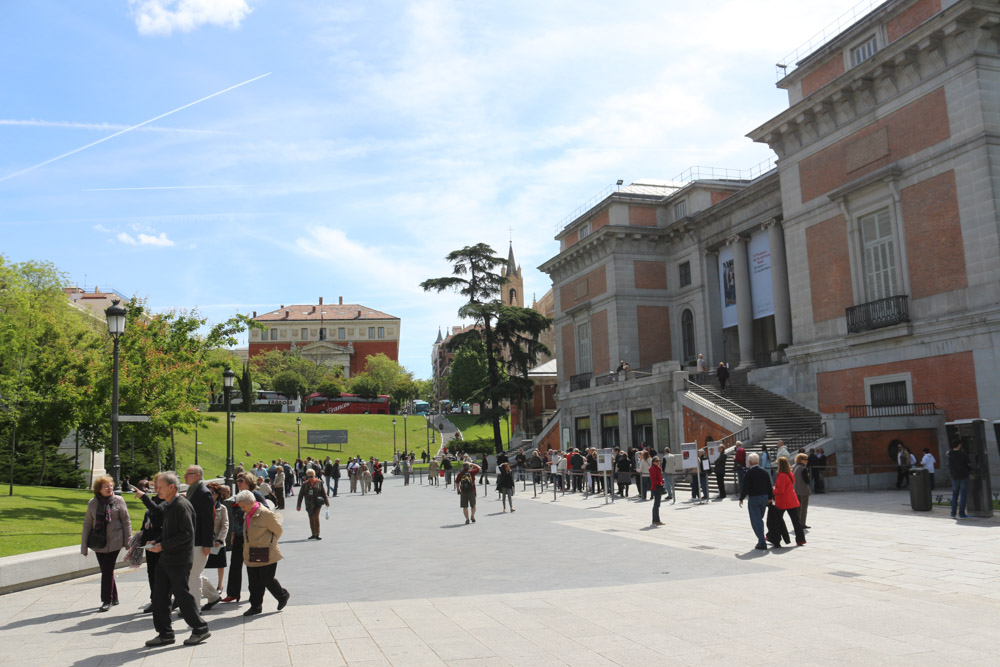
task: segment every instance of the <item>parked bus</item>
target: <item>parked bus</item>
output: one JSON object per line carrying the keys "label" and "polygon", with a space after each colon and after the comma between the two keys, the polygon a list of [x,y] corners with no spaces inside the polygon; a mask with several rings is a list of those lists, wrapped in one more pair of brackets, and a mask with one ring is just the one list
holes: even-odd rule
{"label": "parked bus", "polygon": [[337,397],[328,397],[318,393],[314,393],[307,396],[305,412],[310,413],[349,414],[389,414],[389,398],[386,394],[370,399],[351,394],[341,394]]}
{"label": "parked bus", "polygon": [[[263,390],[254,392],[254,398],[252,412],[272,412],[295,413],[299,412],[299,400],[295,397],[289,397],[274,391]],[[242,393],[238,390],[233,388],[231,396],[231,404],[234,409],[243,404]],[[225,410],[225,393],[218,393],[212,407],[213,411]]]}
{"label": "parked bus", "polygon": [[430,403],[422,400],[414,400],[413,402],[414,414],[419,415],[425,415],[429,414],[430,410]]}

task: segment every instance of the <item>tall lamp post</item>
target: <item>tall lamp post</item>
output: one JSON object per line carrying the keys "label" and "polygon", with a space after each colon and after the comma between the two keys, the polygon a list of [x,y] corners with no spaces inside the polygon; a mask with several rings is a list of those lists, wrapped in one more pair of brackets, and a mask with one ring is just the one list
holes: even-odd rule
{"label": "tall lamp post", "polygon": [[397,422],[395,418],[392,420],[393,428],[393,437],[394,459],[395,464],[396,450],[396,426]]}
{"label": "tall lamp post", "polygon": [[120,338],[125,329],[127,312],[126,308],[120,305],[119,300],[113,300],[111,305],[105,311],[108,329],[113,341],[113,364],[112,407],[111,421],[112,430],[111,434],[112,454],[112,476],[115,491],[119,490],[120,469],[119,446],[119,348]]}
{"label": "tall lamp post", "polygon": [[227,415],[226,422],[227,431],[226,438],[226,457],[225,480],[227,486],[233,489],[233,464],[231,428],[234,416],[231,411],[231,395],[233,383],[236,374],[228,365],[223,372],[225,407]]}
{"label": "tall lamp post", "polygon": [[300,429],[302,421],[301,417],[297,417],[296,421],[297,425],[297,458],[301,460],[300,437]]}
{"label": "tall lamp post", "polygon": [[406,413],[403,414],[404,426],[404,457],[408,456],[407,434],[407,430],[406,426],[408,414]]}

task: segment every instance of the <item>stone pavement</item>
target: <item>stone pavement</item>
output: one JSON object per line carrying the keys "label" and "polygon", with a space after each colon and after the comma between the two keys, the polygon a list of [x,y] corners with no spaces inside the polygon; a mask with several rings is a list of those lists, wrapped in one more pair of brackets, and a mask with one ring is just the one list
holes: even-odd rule
{"label": "stone pavement", "polygon": [[[1000,609],[997,540],[1000,518],[951,521],[946,507],[927,513],[911,512],[905,492],[841,493],[812,496],[807,546],[756,552],[745,510],[733,500],[663,505],[664,527],[649,527],[650,504],[627,500],[605,505],[603,498],[517,492],[515,514],[502,514],[494,493],[480,500],[477,524],[465,526],[453,492],[390,478],[381,496],[340,495],[323,526],[324,541],[309,541],[305,514],[287,510],[278,579],[293,593],[289,606],[279,614],[268,596],[264,615],[243,619],[247,603],[220,605],[206,614],[213,636],[202,646],[146,650],[142,643],[154,635],[150,617],[137,612],[149,598],[144,570],[118,576],[122,604],[100,615],[97,576],[0,596],[0,661],[22,665],[210,664],[285,665],[586,665],[951,664],[997,664],[995,618]],[[188,634],[178,620],[178,640]]]}

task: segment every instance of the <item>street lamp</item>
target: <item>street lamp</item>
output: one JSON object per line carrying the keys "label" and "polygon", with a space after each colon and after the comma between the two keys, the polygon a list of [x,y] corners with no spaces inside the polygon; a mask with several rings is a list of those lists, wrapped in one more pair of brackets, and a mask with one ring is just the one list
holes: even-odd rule
{"label": "street lamp", "polygon": [[234,421],[234,416],[231,411],[231,395],[233,383],[236,373],[227,365],[222,375],[223,376],[225,403],[225,407],[227,415],[226,424],[227,428],[226,441],[226,457],[225,480],[227,486],[233,489],[233,458],[232,447],[231,426]]}
{"label": "street lamp", "polygon": [[407,413],[403,413],[404,427],[404,457],[408,457],[407,433],[406,422],[407,424],[407,417],[408,417]]}
{"label": "street lamp", "polygon": [[300,437],[300,429],[302,421],[301,417],[297,417],[296,421],[297,425],[297,458],[301,460]]}
{"label": "street lamp", "polygon": [[[194,464],[198,466],[198,446],[201,444],[198,439],[198,429],[196,423],[195,428],[195,443],[194,460]],[[194,412],[199,412],[198,408],[196,407]]]}
{"label": "street lamp", "polygon": [[393,439],[394,455],[394,459],[395,461],[396,453],[396,426],[397,422],[396,419],[392,419],[393,429]]}
{"label": "street lamp", "polygon": [[113,340],[113,373],[111,426],[112,426],[111,440],[112,448],[112,476],[115,491],[119,489],[120,466],[118,437],[119,415],[119,347],[120,337],[124,332],[126,324],[127,311],[125,307],[121,306],[119,300],[113,300],[111,305],[105,311],[109,333]]}

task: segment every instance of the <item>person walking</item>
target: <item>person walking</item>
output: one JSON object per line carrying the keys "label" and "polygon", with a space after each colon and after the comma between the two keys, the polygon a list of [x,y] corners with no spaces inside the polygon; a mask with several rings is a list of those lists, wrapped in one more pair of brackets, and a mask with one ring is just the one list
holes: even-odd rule
{"label": "person walking", "polygon": [[724,445],[720,444],[718,446],[719,453],[713,467],[714,474],[718,490],[718,499],[725,499],[727,496],[725,485],[725,472],[727,457]]}
{"label": "person walking", "polygon": [[621,497],[628,497],[632,473],[632,461],[626,453],[620,452],[615,462],[615,468],[617,472],[618,494]]}
{"label": "person walking", "polygon": [[439,485],[439,466],[437,461],[435,458],[431,458],[428,463],[428,483],[435,486]]}
{"label": "person walking", "polygon": [[652,525],[664,525],[660,519],[660,509],[661,501],[664,489],[664,480],[660,465],[660,461],[659,457],[653,456],[649,471],[649,476],[651,492],[653,501],[652,514]]}
{"label": "person walking", "polygon": [[190,637],[184,641],[185,645],[199,644],[211,636],[207,624],[200,616],[197,603],[189,591],[190,577],[194,556],[198,549],[195,545],[196,519],[195,509],[186,497],[178,492],[179,480],[174,472],[165,472],[156,477],[156,493],[164,502],[162,506],[162,529],[159,541],[152,544],[146,551],[160,554],[156,568],[153,599],[153,623],[158,635],[144,644],[149,647],[156,647],[175,643],[175,639],[172,627],[170,609],[172,596],[180,610],[183,619],[192,630]]}
{"label": "person walking", "polygon": [[[243,555],[244,533],[244,514],[234,498],[224,502],[231,509],[230,523],[231,529],[228,539],[230,560],[226,591],[226,597],[222,599],[223,603],[239,602],[241,598],[242,578],[244,566]],[[249,473],[242,473],[236,476],[237,493],[245,490],[251,492],[259,502],[264,503],[264,498],[255,488],[256,484]]]}
{"label": "person walking", "polygon": [[759,455],[759,465],[767,473],[773,484],[774,478],[772,472],[772,468],[770,458],[765,445],[762,444]]}
{"label": "person walking", "polygon": [[[262,614],[264,593],[266,589],[278,601],[277,610],[282,610],[289,601],[290,593],[280,585],[279,581],[275,578],[277,563],[282,557],[278,544],[282,531],[282,521],[280,515],[268,509],[265,504],[261,503],[248,491],[242,491],[235,496],[235,501],[244,513],[244,560],[247,565],[250,607],[243,615],[247,617]],[[321,481],[315,478],[314,472],[313,480],[325,497],[325,490]]]}
{"label": "person walking", "polygon": [[[205,566],[206,570],[217,569],[218,578],[216,589],[221,597],[226,566],[226,545],[230,527],[229,512],[223,501],[230,497],[230,489],[216,482],[212,482],[207,485],[215,501],[214,530],[214,544]],[[202,579],[202,588],[209,579],[203,574]],[[278,475],[283,475],[283,470],[279,469]],[[277,497],[283,498],[283,493]]]}
{"label": "person walking", "polygon": [[276,467],[272,492],[275,499],[277,509],[281,510],[285,510],[285,500],[286,496],[285,491],[285,475],[283,466],[279,464]]}
{"label": "person walking", "polygon": [[201,611],[208,611],[221,600],[221,596],[207,579],[202,576],[208,558],[215,543],[214,517],[216,504],[211,492],[203,482],[203,470],[200,466],[190,465],[185,473],[185,480],[189,485],[185,495],[195,511],[195,530],[192,563],[189,579],[189,591],[196,603],[200,605],[200,599],[203,595],[208,601],[201,607]]}
{"label": "person walking", "polygon": [[[151,491],[148,485],[143,485],[140,482],[140,486],[134,489],[135,497],[143,503],[146,509],[142,524],[140,545],[144,546],[147,544],[159,541],[162,529],[162,507],[163,499],[156,495],[155,490]],[[143,609],[143,613],[151,613],[153,609],[152,599],[155,581],[155,569],[160,554],[147,551],[145,555],[147,567],[147,574],[150,591],[150,603]],[[156,478],[160,473],[153,476],[153,484],[154,490]]]}
{"label": "person walking", "polygon": [[486,453],[482,454],[482,455],[479,467],[482,473],[479,479],[479,484],[489,485],[490,483],[488,479],[489,465],[488,457]]}
{"label": "person walking", "polygon": [[352,458],[348,465],[348,475],[349,479],[350,493],[356,493],[358,485],[358,462]]}
{"label": "person walking", "polygon": [[764,517],[768,504],[773,500],[774,495],[770,477],[759,465],[759,457],[757,453],[750,453],[748,457],[749,468],[740,493],[739,505],[742,509],[744,500],[749,498],[748,509],[751,526],[757,539],[755,549],[762,550],[767,549],[764,527]]}
{"label": "person walking", "polygon": [[402,467],[404,480],[404,486],[408,486],[410,483],[410,479],[412,467],[412,461],[411,457],[404,456],[402,463]]}
{"label": "person walking", "polygon": [[741,441],[736,441],[736,449],[733,458],[734,469],[737,477],[738,487],[738,492],[742,493],[742,489],[747,469],[747,453]]}
{"label": "person walking", "polygon": [[703,384],[707,381],[708,365],[702,354],[698,354],[696,362],[696,375],[698,384]]}
{"label": "person walking", "polygon": [[636,457],[636,465],[638,476],[638,483],[641,499],[642,501],[646,501],[646,497],[651,488],[651,484],[650,471],[652,462],[647,451],[643,450]]}
{"label": "person walking", "polygon": [[958,518],[963,519],[969,518],[966,512],[967,497],[970,473],[970,467],[968,455],[965,451],[961,441],[955,441],[948,453],[948,465],[950,476],[952,480],[952,494],[950,508],[951,518],[956,518],[956,507],[958,510]]}
{"label": "person walking", "polygon": [[674,476],[677,470],[677,456],[672,454],[669,447],[665,447],[661,463],[661,468],[664,479],[664,485],[667,495],[666,500],[673,500],[674,494]]}
{"label": "person walking", "polygon": [[372,492],[372,483],[373,479],[372,474],[367,463],[361,463],[358,472],[362,491],[362,495],[366,495]]}
{"label": "person walking", "polygon": [[936,462],[935,457],[931,453],[929,448],[923,448],[923,455],[920,462],[920,466],[928,470],[931,490],[935,489],[935,468]]}
{"label": "person walking", "polygon": [[513,507],[512,498],[514,494],[514,478],[509,463],[502,463],[497,476],[496,487],[501,499],[503,508],[503,512],[507,512],[507,506],[509,503],[511,512],[515,511]]}
{"label": "person walking", "polygon": [[728,381],[730,373],[724,362],[720,362],[720,363],[717,369],[717,378],[719,382],[721,392],[725,390],[727,381]]}
{"label": "person walking", "polygon": [[384,475],[382,469],[382,464],[376,459],[374,466],[372,477],[374,488],[376,494],[381,494],[383,481],[384,481]]}
{"label": "person walking", "polygon": [[475,524],[476,496],[475,474],[479,472],[479,466],[471,462],[465,462],[455,481],[455,488],[460,497],[460,503],[467,525],[471,522]]}
{"label": "person walking", "polygon": [[798,453],[795,458],[795,465],[792,472],[794,480],[794,489],[799,502],[799,519],[802,525],[803,530],[811,528],[807,524],[807,515],[809,500],[811,493],[808,468],[807,466],[808,458],[805,453]]}
{"label": "person walking", "polygon": [[[706,501],[710,498],[709,494],[708,477],[710,466],[708,451],[709,444],[713,442],[710,437],[703,448],[699,451],[697,465],[697,481],[701,489],[701,496],[702,500]],[[692,482],[694,489],[693,497],[698,498],[698,488],[693,477]]]}
{"label": "person walking", "polygon": [[89,551],[93,551],[100,567],[101,577],[101,605],[98,612],[107,612],[111,605],[119,605],[119,597],[114,574],[115,565],[121,550],[128,546],[131,536],[131,522],[126,504],[123,498],[114,494],[114,482],[110,476],[105,475],[95,478],[92,487],[94,495],[89,501],[83,523],[81,543],[81,554],[86,557]]}
{"label": "person walking", "polygon": [[297,511],[301,511],[304,501],[309,519],[311,535],[308,539],[321,540],[319,515],[320,511],[328,502],[322,482],[318,479],[314,470],[310,469],[306,471],[306,477],[299,494],[297,504]]}
{"label": "person walking", "polygon": [[[776,480],[773,490],[774,504],[778,512],[777,520],[781,520],[783,525],[783,515],[787,513],[793,527],[797,546],[802,546],[806,544],[803,528],[798,510],[800,503],[794,489],[795,483],[790,463],[787,458],[781,456],[778,460]],[[777,547],[777,536],[772,536],[771,542]]]}
{"label": "person walking", "polygon": [[332,469],[333,487],[332,497],[337,497],[338,493],[339,483],[341,476],[340,463],[340,459],[336,458],[333,463]]}
{"label": "person walking", "polygon": [[326,492],[328,496],[333,495],[333,489],[332,484],[334,477],[334,465],[330,457],[328,455],[323,465],[323,474],[326,486]]}

